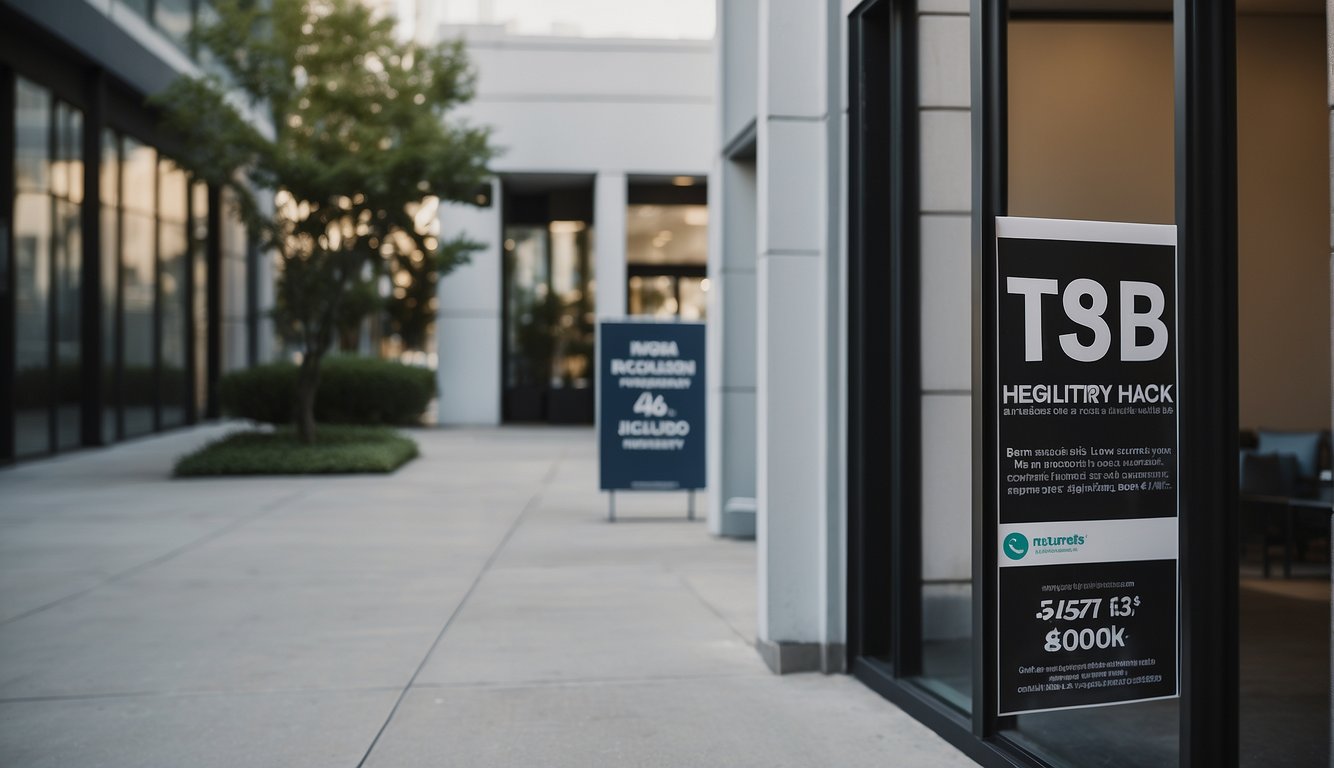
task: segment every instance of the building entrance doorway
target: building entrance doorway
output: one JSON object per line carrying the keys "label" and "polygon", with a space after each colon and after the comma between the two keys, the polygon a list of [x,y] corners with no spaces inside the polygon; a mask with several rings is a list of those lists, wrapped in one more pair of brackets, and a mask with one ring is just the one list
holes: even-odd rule
{"label": "building entrance doorway", "polygon": [[506,180],[504,201],[503,358],[503,419],[508,422],[542,422],[566,424],[592,424],[594,417],[595,289],[592,246],[592,178],[548,179],[535,180]]}

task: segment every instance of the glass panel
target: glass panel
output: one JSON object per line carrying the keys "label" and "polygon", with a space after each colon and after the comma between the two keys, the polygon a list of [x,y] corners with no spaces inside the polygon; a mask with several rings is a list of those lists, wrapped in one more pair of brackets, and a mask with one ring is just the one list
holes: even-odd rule
{"label": "glass panel", "polygon": [[112,132],[108,131],[103,134],[100,180],[102,208],[101,217],[102,312],[101,317],[102,351],[103,422],[102,435],[105,442],[118,439],[117,415],[119,407],[119,392],[116,380],[116,330],[119,271],[120,232],[118,211],[120,170],[119,153],[119,138]]}
{"label": "glass panel", "polygon": [[187,214],[189,206],[189,189],[186,174],[172,162],[164,159],[160,164],[159,189],[159,220],[158,243],[160,260],[161,342],[161,426],[175,426],[184,423],[187,398],[186,370],[188,341],[187,262],[189,251]]}
{"label": "glass panel", "polygon": [[49,416],[51,381],[49,367],[49,324],[51,199],[45,193],[20,193],[16,196],[14,229],[15,331],[16,364],[15,369],[15,455],[21,457],[50,451]]}
{"label": "glass panel", "polygon": [[162,332],[161,350],[162,426],[174,426],[184,422],[184,410],[187,396],[186,387],[187,313],[188,309],[186,283],[187,234],[183,225],[173,222],[162,222],[158,231],[162,260],[160,276],[161,284],[160,292]]}
{"label": "glass panel", "polygon": [[56,380],[54,390],[57,396],[57,448],[63,450],[81,445],[81,293],[82,247],[80,206],[63,200],[56,200],[56,223],[54,249],[56,264],[55,286],[56,318]]}
{"label": "glass panel", "polygon": [[1170,224],[1174,219],[1173,31],[1171,21],[1042,21],[1012,21],[1008,27],[1008,202],[1010,215]]}
{"label": "glass panel", "polygon": [[971,399],[968,395],[926,390],[920,396],[921,432],[921,570],[921,684],[964,713],[972,711],[973,680],[972,675],[972,506],[969,482],[959,477],[958,457],[968,456],[971,444]]}
{"label": "glass panel", "polygon": [[132,138],[126,137],[124,141],[122,175],[122,200],[126,211],[135,211],[152,215],[156,213],[155,198],[155,180],[157,173],[156,151],[151,147],[147,146]]}
{"label": "glass panel", "polygon": [[592,386],[594,338],[594,305],[592,293],[592,262],[585,223],[576,221],[557,221],[550,224],[552,269],[551,288],[554,301],[555,322],[551,329],[554,337],[551,382],[553,388],[586,388]]}
{"label": "glass panel", "polygon": [[174,222],[183,223],[187,221],[190,201],[188,177],[183,170],[168,158],[162,157],[159,163],[158,214],[160,219]]}
{"label": "glass panel", "polygon": [[14,170],[16,188],[21,191],[48,191],[50,184],[49,177],[51,98],[48,91],[21,78],[16,78]]}
{"label": "glass panel", "polygon": [[[1049,20],[1012,20],[1008,26],[1008,198],[1010,215],[1158,223],[1171,223],[1174,218],[1173,26],[1171,20],[1149,21],[1115,19]],[[1020,715],[1006,735],[1055,765],[1176,765],[1179,761],[1179,700],[1170,700]],[[1061,653],[1053,653],[1052,663],[1068,663]]]}
{"label": "glass panel", "polygon": [[192,22],[191,0],[154,0],[153,21],[175,44],[183,49],[187,48]]}
{"label": "glass panel", "polygon": [[192,308],[194,323],[194,393],[196,413],[202,418],[207,407],[207,379],[208,325],[207,288],[208,191],[204,183],[195,183],[192,188],[191,255],[193,262],[193,285]]}
{"label": "glass panel", "polygon": [[52,104],[49,91],[18,77],[16,81],[14,122],[15,138],[14,152],[16,196],[14,206],[14,249],[15,315],[14,423],[15,456],[22,457],[50,451],[50,412],[52,384],[50,365],[50,333],[52,200],[47,193],[50,184],[51,128]]}
{"label": "glass panel", "polygon": [[[1326,87],[1327,31],[1319,16],[1237,14],[1237,275],[1239,425],[1251,431],[1256,452],[1295,452],[1299,478],[1264,488],[1249,461],[1243,468],[1244,487],[1268,494],[1288,486],[1292,495],[1331,494],[1329,482],[1318,480],[1331,466],[1316,437],[1331,426],[1331,344],[1323,329],[1330,327],[1330,265],[1324,257],[1330,237],[1331,188],[1327,162],[1331,127],[1322,105]],[[1242,498],[1241,515],[1244,551],[1239,584],[1240,762],[1241,767],[1331,766],[1330,521],[1327,513]],[[1292,547],[1287,551],[1287,525],[1291,525]]]}
{"label": "glass panel", "polygon": [[679,315],[682,320],[691,321],[704,321],[707,317],[707,301],[710,284],[708,278],[698,277],[683,277],[678,280],[679,304]]}
{"label": "glass panel", "polygon": [[676,298],[676,278],[664,275],[646,277],[634,276],[629,278],[628,313],[633,316],[649,316],[661,318],[670,318],[676,316],[679,302]]}
{"label": "glass panel", "polygon": [[505,384],[508,389],[545,388],[550,380],[553,343],[551,330],[554,326],[556,300],[550,290],[547,257],[548,233],[546,227],[512,226],[506,228],[505,253],[507,358],[505,362]]}
{"label": "glass panel", "polygon": [[156,222],[152,216],[127,210],[122,213],[122,316],[121,341],[123,353],[122,385],[125,435],[132,436],[151,432],[154,427],[153,411],[157,390],[154,373],[154,295],[155,289],[154,266],[154,234]]}
{"label": "glass panel", "polygon": [[707,205],[628,205],[627,210],[627,261],[632,264],[686,264],[703,266],[707,262],[708,216]]}
{"label": "glass panel", "polygon": [[81,319],[82,235],[81,204],[83,189],[82,137],[82,113],[65,103],[57,102],[55,115],[57,135],[52,171],[55,223],[53,246],[55,273],[54,296],[56,315],[55,340],[56,364],[55,379],[57,450],[77,448],[81,443],[81,385]]}
{"label": "glass panel", "polygon": [[57,102],[56,119],[57,123],[56,150],[51,173],[53,194],[65,197],[76,203],[82,202],[83,194],[82,131],[82,112],[64,103]]}
{"label": "glass panel", "polygon": [[220,207],[221,229],[219,236],[222,265],[221,274],[221,320],[223,327],[230,330],[223,337],[232,342],[223,349],[221,365],[224,372],[245,366],[247,362],[246,338],[249,325],[247,302],[247,265],[249,258],[249,245],[247,227],[240,217],[238,204],[234,197],[235,193],[225,186],[221,192]]}

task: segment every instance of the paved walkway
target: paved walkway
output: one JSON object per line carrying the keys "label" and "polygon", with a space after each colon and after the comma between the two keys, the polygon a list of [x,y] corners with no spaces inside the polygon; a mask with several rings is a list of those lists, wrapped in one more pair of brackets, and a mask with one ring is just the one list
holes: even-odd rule
{"label": "paved walkway", "polygon": [[847,676],[769,675],[754,651],[754,545],[713,539],[699,522],[685,523],[681,496],[638,496],[618,504],[625,522],[607,525],[604,500],[596,493],[593,436],[588,429],[429,430],[416,433],[424,455],[391,478],[169,480],[170,460],[226,429],[214,426],[0,470],[0,766],[317,766],[959,766],[971,764],[929,731]]}

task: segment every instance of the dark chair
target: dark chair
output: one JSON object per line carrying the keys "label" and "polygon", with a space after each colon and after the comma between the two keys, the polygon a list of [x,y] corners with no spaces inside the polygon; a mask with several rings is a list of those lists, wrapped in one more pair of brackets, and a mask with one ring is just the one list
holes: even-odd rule
{"label": "dark chair", "polygon": [[1306,497],[1314,496],[1317,490],[1321,470],[1329,469],[1330,453],[1330,439],[1328,431],[1309,430],[1303,431],[1286,431],[1262,429],[1256,432],[1255,452],[1261,454],[1288,454],[1294,457],[1297,463],[1296,485],[1291,494]]}
{"label": "dark chair", "polygon": [[[1240,503],[1243,526],[1242,546],[1248,550],[1252,542],[1259,541],[1263,573],[1267,579],[1270,574],[1270,550],[1273,545],[1286,546],[1286,533],[1287,499],[1296,493],[1300,471],[1299,461],[1295,455],[1284,453],[1263,453],[1243,451],[1241,455],[1240,480]],[[1304,557],[1305,543],[1299,538],[1296,542],[1298,552]]]}

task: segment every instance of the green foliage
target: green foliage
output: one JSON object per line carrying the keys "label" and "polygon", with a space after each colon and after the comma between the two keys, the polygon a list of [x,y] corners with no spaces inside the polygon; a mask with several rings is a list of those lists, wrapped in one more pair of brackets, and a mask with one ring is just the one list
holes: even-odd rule
{"label": "green foliage", "polygon": [[292,422],[296,400],[297,367],[290,363],[275,363],[227,373],[220,378],[218,386],[219,403],[225,415],[273,424],[286,424]]}
{"label": "green foliage", "polygon": [[[488,177],[487,164],[494,154],[489,131],[446,116],[473,96],[474,75],[461,43],[424,46],[396,39],[392,19],[379,18],[357,0],[216,0],[217,22],[198,29],[194,42],[222,66],[244,98],[229,97],[220,78],[182,78],[153,100],[163,111],[165,124],[181,138],[181,163],[205,181],[234,188],[242,216],[264,246],[279,256],[274,317],[278,329],[302,351],[305,370],[299,382],[303,436],[313,437],[311,408],[322,356],[368,312],[383,304],[374,289],[382,275],[405,270],[422,284],[393,297],[393,324],[418,344],[435,315],[434,284],[437,277],[466,262],[481,245],[463,237],[441,242],[436,214],[439,201],[473,202],[475,189]],[[260,129],[242,114],[243,108],[270,121]],[[255,188],[274,195],[273,208],[259,203]]]}
{"label": "green foliage", "polygon": [[390,473],[419,454],[415,441],[386,428],[341,426],[325,426],[321,428],[319,444],[304,444],[291,428],[270,432],[244,432],[231,435],[179,460],[174,468],[177,477],[233,475],[262,475]]}
{"label": "green foliage", "polygon": [[[436,390],[434,373],[430,370],[377,359],[348,356],[334,356],[326,360],[321,371],[321,384],[315,400],[315,417],[318,422],[338,424],[386,424],[407,425],[418,424]],[[219,397],[222,408],[228,415],[271,424],[287,424],[295,420],[298,367],[290,363],[277,363],[233,372],[223,376],[219,384]]]}

